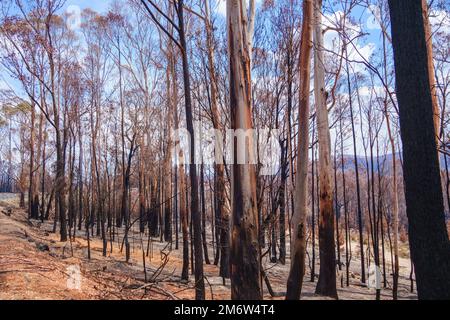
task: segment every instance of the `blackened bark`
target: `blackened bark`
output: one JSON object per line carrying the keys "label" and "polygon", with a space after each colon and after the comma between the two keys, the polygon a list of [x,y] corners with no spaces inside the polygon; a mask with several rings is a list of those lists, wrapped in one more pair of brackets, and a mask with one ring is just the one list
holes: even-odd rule
{"label": "blackened bark", "polygon": [[184,280],[189,280],[189,245],[188,208],[186,200],[187,198],[186,193],[186,189],[184,165],[182,165],[182,160],[179,166],[180,188],[180,217],[182,225],[183,254],[183,259],[181,279]]}
{"label": "blackened bark", "polygon": [[205,188],[204,183],[205,185],[204,176],[204,166],[205,165],[201,164],[201,174],[200,172],[201,178],[200,188],[201,194],[201,211],[202,217],[201,215],[202,227],[202,242],[204,254],[205,263],[210,264],[208,253],[206,234],[206,207],[205,198],[206,200],[205,192]]}
{"label": "blackened bark", "polygon": [[280,249],[279,250],[279,260],[281,264],[285,265],[286,255],[286,200],[285,193],[288,175],[288,155],[287,140],[281,142],[282,157],[281,176],[280,186],[278,198],[279,214]]}
{"label": "blackened bark", "polygon": [[433,110],[427,61],[427,49],[422,12],[421,0],[389,0],[396,79],[396,87],[399,109],[401,132],[403,147],[403,165],[411,256],[414,264],[419,299],[450,299],[450,244],[446,228],[438,156],[436,152],[436,144],[433,117]]}
{"label": "blackened bark", "polygon": [[[356,142],[355,125],[354,121],[352,100],[351,89],[350,75],[348,61],[346,64],[347,82],[349,97],[349,104],[350,114],[352,133],[353,149],[354,157],[355,179],[356,183],[357,205],[358,228],[359,234],[360,257],[361,267],[361,283],[366,283],[365,268],[364,254],[363,233],[363,219],[362,215],[360,186],[359,171],[358,159],[356,149]],[[348,58],[348,54],[346,49],[346,58]]]}
{"label": "blackened bark", "polygon": [[[195,270],[195,284],[196,300],[201,300],[205,299],[205,290],[203,270],[203,258],[201,232],[201,220],[199,206],[197,170],[195,162],[195,146],[194,139],[191,139],[190,152],[190,160],[189,171],[191,187],[191,212],[193,227]],[[187,47],[184,22],[184,0],[180,0],[175,5],[177,12],[180,43],[182,50],[182,57],[183,73],[185,100],[186,121],[188,131],[191,137],[194,137],[193,115],[192,110],[191,94],[190,77]]]}
{"label": "blackened bark", "polygon": [[151,237],[157,237],[158,235],[158,217],[159,219],[158,212],[158,205],[157,207],[158,199],[158,182],[156,177],[152,177],[152,179],[150,183],[150,208],[148,211],[148,227],[150,234]]}

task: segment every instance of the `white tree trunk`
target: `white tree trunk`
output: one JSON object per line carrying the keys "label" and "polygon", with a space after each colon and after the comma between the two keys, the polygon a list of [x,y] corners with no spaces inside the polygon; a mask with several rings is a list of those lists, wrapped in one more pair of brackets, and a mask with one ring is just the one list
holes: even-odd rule
{"label": "white tree trunk", "polygon": [[308,210],[308,185],[309,143],[309,113],[310,105],[309,101],[310,93],[310,81],[312,38],[312,25],[313,5],[312,0],[304,0],[303,7],[303,20],[301,40],[299,72],[300,74],[300,102],[298,119],[299,123],[298,142],[297,170],[296,174],[294,212],[293,212],[291,233],[294,235],[291,238],[291,267],[288,279],[286,299],[296,300],[300,299],[301,292],[305,267],[306,237],[306,218]]}
{"label": "white tree trunk", "polygon": [[319,203],[319,238],[320,260],[320,270],[318,284],[316,289],[316,293],[337,298],[336,284],[335,261],[334,222],[333,197],[333,186],[331,156],[331,148],[327,104],[327,95],[325,85],[325,72],[323,46],[322,11],[322,0],[315,0],[314,17],[314,87],[319,147],[319,188],[320,192]]}
{"label": "white tree trunk", "polygon": [[[256,176],[254,163],[237,164],[237,152],[245,152],[245,159],[252,159],[253,151],[253,138],[251,134],[247,145],[234,145],[234,156],[232,168],[232,209],[233,207],[231,253],[230,259],[231,265],[231,299],[242,299],[257,300],[262,298],[260,260],[260,250],[258,240],[258,219],[256,189]],[[231,121],[234,130],[242,129],[247,130],[252,129],[250,56],[248,42],[248,31],[245,0],[227,0],[227,17],[230,93]]]}

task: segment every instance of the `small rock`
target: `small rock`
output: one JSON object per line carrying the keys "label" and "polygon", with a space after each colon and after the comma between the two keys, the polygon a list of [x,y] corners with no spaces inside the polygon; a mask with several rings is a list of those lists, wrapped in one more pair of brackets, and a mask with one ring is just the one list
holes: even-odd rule
{"label": "small rock", "polygon": [[36,245],[39,250],[42,251],[50,251],[49,248],[49,246],[45,244],[41,243],[37,243]]}

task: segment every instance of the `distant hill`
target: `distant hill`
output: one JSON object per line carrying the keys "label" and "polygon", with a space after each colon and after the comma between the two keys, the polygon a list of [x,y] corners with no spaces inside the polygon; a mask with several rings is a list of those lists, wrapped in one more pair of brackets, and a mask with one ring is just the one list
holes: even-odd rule
{"label": "distant hill", "polygon": [[[383,169],[385,173],[389,173],[391,171],[393,154],[388,154],[379,156],[379,160],[377,162],[377,158],[378,157],[374,156],[374,171],[377,172],[382,169]],[[357,155],[358,166],[361,170],[365,170],[368,165],[369,171],[371,167],[370,155],[368,155],[367,163],[365,156]],[[344,155],[345,170],[354,170],[354,155]],[[440,153],[440,166],[441,170],[445,170],[445,162],[444,155]],[[397,152],[396,157],[397,161],[399,170],[400,173],[402,169],[401,164],[400,158],[401,160],[403,156]],[[341,158],[339,154],[337,161],[339,167]],[[449,168],[450,171],[450,159],[447,159]],[[379,169],[378,164],[380,167]]]}

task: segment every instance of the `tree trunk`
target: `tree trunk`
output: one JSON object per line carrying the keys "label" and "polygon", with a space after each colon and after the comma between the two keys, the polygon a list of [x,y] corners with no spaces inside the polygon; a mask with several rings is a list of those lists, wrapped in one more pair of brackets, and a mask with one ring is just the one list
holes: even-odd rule
{"label": "tree trunk", "polygon": [[287,159],[288,155],[287,148],[287,140],[281,143],[282,160],[281,169],[281,175],[279,193],[278,197],[279,215],[279,225],[280,239],[279,260],[281,264],[285,265],[286,255],[286,197],[285,192],[287,183],[288,173],[287,174],[288,167],[288,163]]}
{"label": "tree trunk", "polygon": [[183,73],[184,87],[185,105],[187,129],[191,137],[189,170],[191,187],[191,212],[193,227],[194,248],[195,262],[195,284],[196,300],[201,300],[205,299],[205,290],[203,270],[203,256],[201,232],[201,220],[199,206],[199,204],[197,170],[195,162],[195,146],[194,131],[192,107],[191,96],[190,75],[189,68],[187,47],[184,22],[184,0],[179,0],[177,5],[175,4],[178,16],[178,23],[180,43],[182,50],[182,57]]}
{"label": "tree trunk", "polygon": [[[363,225],[363,221],[361,203],[361,191],[359,175],[359,168],[357,152],[355,125],[354,117],[353,112],[352,94],[350,78],[350,71],[349,67],[348,62],[346,64],[347,82],[349,98],[349,104],[351,125],[352,131],[353,153],[356,186],[357,204],[357,215],[358,221],[359,241],[360,252],[361,274],[361,283],[365,284],[366,280],[365,271],[364,246]],[[348,52],[346,47],[345,53],[348,61]]]}
{"label": "tree trunk", "polygon": [[[56,136],[56,163],[55,196],[55,201],[58,207],[59,218],[60,222],[60,241],[67,241],[66,209],[65,200],[65,183],[64,160],[64,151],[63,140],[61,136],[59,105],[57,101],[56,92],[55,66],[54,62],[52,38],[50,28],[50,22],[46,22],[46,35],[48,39],[48,48],[47,52],[50,68],[51,96],[52,100],[53,114],[54,119],[53,119]],[[51,22],[51,19],[47,20]]]}
{"label": "tree trunk", "polygon": [[438,156],[436,150],[435,130],[433,112],[433,106],[428,61],[426,35],[422,13],[422,4],[420,0],[389,0],[396,79],[397,94],[399,110],[401,134],[403,145],[403,161],[406,201],[411,255],[416,275],[418,295],[419,299],[450,299],[450,251],[450,243],[446,228]]}
{"label": "tree trunk", "polygon": [[313,0],[303,0],[303,19],[300,49],[300,62],[299,66],[300,80],[301,85],[300,90],[300,99],[298,119],[299,123],[297,167],[295,187],[294,210],[292,218],[292,227],[291,232],[293,235],[291,242],[291,266],[288,278],[286,299],[292,300],[296,300],[300,299],[305,269],[306,239],[306,218],[308,210],[308,173],[309,129],[309,105],[312,38]]}
{"label": "tree trunk", "polygon": [[339,140],[335,139],[334,150],[334,186],[335,184],[334,193],[335,198],[334,200],[336,217],[335,215],[336,238],[336,242],[337,256],[336,262],[338,269],[338,274],[340,278],[336,280],[341,281],[341,287],[343,287],[342,268],[341,263],[341,259],[340,242],[339,244],[340,236],[340,230],[339,226],[340,220],[340,213],[341,215],[340,209],[341,207],[339,203],[339,199],[337,185],[337,149],[338,141]]}
{"label": "tree trunk", "polygon": [[29,145],[30,150],[29,169],[29,179],[28,202],[28,217],[32,219],[38,219],[38,213],[37,208],[38,208],[35,204],[35,191],[36,189],[34,177],[34,161],[35,153],[34,149],[35,145],[35,120],[36,116],[35,109],[35,103],[33,102],[31,106],[31,125]]}
{"label": "tree trunk", "polygon": [[425,37],[427,49],[427,61],[429,81],[430,85],[431,95],[433,110],[433,119],[435,128],[436,138],[436,143],[438,150],[440,145],[439,139],[440,133],[440,110],[438,100],[436,79],[434,70],[433,51],[432,31],[431,26],[429,21],[428,10],[428,5],[426,0],[422,0],[422,12],[424,27]]}
{"label": "tree trunk", "polygon": [[136,136],[134,135],[132,139],[128,156],[127,164],[126,168],[124,172],[124,181],[122,191],[122,200],[121,209],[125,224],[125,229],[124,240],[125,248],[126,262],[129,262],[130,256],[130,246],[128,237],[130,224],[130,211],[128,198],[129,198],[130,179],[131,171],[131,164],[134,151],[134,145]]}
{"label": "tree trunk", "polygon": [[204,259],[206,264],[210,264],[208,252],[207,242],[206,235],[206,202],[205,204],[206,198],[205,193],[204,168],[204,164],[200,165],[201,174],[200,172],[201,180],[200,186],[201,198],[201,211],[202,217],[201,215],[202,225],[202,242],[204,254]]}
{"label": "tree trunk", "polygon": [[138,182],[139,202],[139,229],[140,233],[144,233],[145,231],[145,222],[146,224],[145,217],[146,210],[145,193],[145,183],[144,166],[143,164],[144,160],[142,154],[142,149],[139,161],[139,169],[138,176],[139,184]]}
{"label": "tree trunk", "polygon": [[347,203],[346,181],[345,176],[345,170],[344,147],[344,134],[342,126],[342,120],[343,114],[341,114],[339,119],[341,140],[340,139],[341,149],[341,169],[342,181],[343,197],[344,217],[345,239],[345,255],[346,277],[346,286],[349,287],[349,273],[351,258],[350,249],[351,251],[351,243],[349,221]]}
{"label": "tree trunk", "polygon": [[332,183],[331,148],[327,106],[327,96],[325,86],[325,72],[323,48],[322,14],[321,10],[322,6],[322,0],[315,0],[314,17],[314,83],[314,87],[317,118],[319,149],[319,188],[320,192],[319,205],[320,209],[319,222],[319,249],[320,267],[318,283],[316,289],[316,293],[322,295],[337,298],[336,283],[336,274],[335,269],[336,259],[334,235],[333,189]]}
{"label": "tree trunk", "polygon": [[175,109],[174,106],[174,98],[170,96],[175,94],[171,89],[171,80],[176,82],[175,78],[171,79],[171,76],[174,76],[172,64],[174,63],[172,50],[169,44],[168,64],[166,72],[167,107],[166,126],[168,134],[166,138],[168,139],[165,149],[164,166],[163,178],[164,182],[164,241],[172,243],[172,224],[171,195],[171,152],[172,144],[170,130],[171,130],[172,116]]}
{"label": "tree trunk", "polygon": [[[216,225],[218,232],[219,238],[217,243],[220,249],[220,269],[219,273],[222,278],[230,278],[229,261],[230,250],[229,231],[229,213],[227,209],[227,201],[225,185],[225,177],[223,160],[223,156],[220,152],[220,145],[218,143],[216,153],[222,158],[216,158],[215,169],[215,188],[214,186],[217,208],[215,213],[215,217],[218,217]],[[220,117],[218,108],[217,87],[217,80],[214,61],[214,50],[213,52],[214,40],[213,28],[210,14],[209,1],[205,1],[206,20],[206,32],[207,40],[208,60],[210,84],[211,115],[214,129],[221,130]],[[217,259],[215,258],[214,264],[218,263]],[[221,137],[216,137],[217,139]]]}
{"label": "tree trunk", "polygon": [[[258,218],[256,190],[256,176],[254,164],[248,163],[253,158],[253,135],[252,131],[247,144],[239,147],[234,142],[234,148],[232,170],[232,209],[233,215],[232,222],[231,265],[231,298],[235,300],[257,300],[262,299],[260,255],[260,249],[258,243]],[[252,130],[250,57],[249,53],[246,9],[245,0],[227,0],[227,20],[230,87],[230,101],[232,130]],[[244,164],[238,164],[237,152],[244,152],[246,161]]]}
{"label": "tree trunk", "polygon": [[180,190],[180,215],[182,226],[183,253],[183,259],[181,279],[184,280],[189,280],[189,230],[188,211],[186,199],[186,184],[185,179],[186,181],[185,174],[184,165],[181,164],[183,155],[181,153],[180,158],[179,170]]}
{"label": "tree trunk", "polygon": [[[398,197],[397,178],[396,151],[395,142],[391,127],[389,113],[387,107],[387,97],[385,97],[384,111],[384,115],[386,120],[386,125],[388,133],[388,136],[391,148],[392,158],[392,193],[393,215],[393,238],[394,236],[393,245],[394,256],[393,267],[393,286],[392,290],[393,296],[393,300],[397,300],[398,296],[399,263],[399,250],[398,246],[399,236],[399,204]],[[384,62],[385,70],[385,74],[387,74],[387,61]],[[385,42],[383,38],[383,49],[385,52]]]}
{"label": "tree trunk", "polygon": [[[316,185],[318,185],[316,177],[317,176],[316,171],[317,171],[315,163],[316,161],[316,150],[313,144],[312,149],[312,154],[311,177],[311,239],[311,244],[312,256],[311,254],[310,282],[314,282],[316,273],[315,271],[316,253],[316,204],[318,197],[316,196],[317,192],[316,189],[317,189]],[[315,138],[315,127],[313,124],[312,136],[312,140],[316,139]]]}

